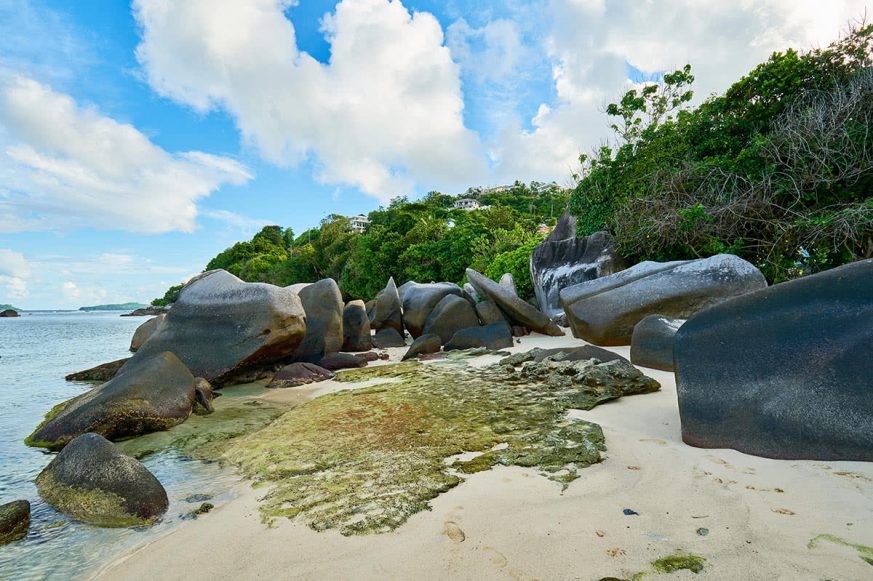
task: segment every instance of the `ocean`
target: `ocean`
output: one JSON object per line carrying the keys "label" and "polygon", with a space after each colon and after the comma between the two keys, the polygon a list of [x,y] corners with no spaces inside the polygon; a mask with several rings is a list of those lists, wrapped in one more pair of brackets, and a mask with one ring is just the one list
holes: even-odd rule
{"label": "ocean", "polygon": [[40,312],[23,314],[20,318],[0,319],[0,504],[19,499],[30,500],[32,508],[31,528],[26,538],[0,548],[0,580],[79,579],[86,577],[128,548],[168,531],[182,521],[182,516],[200,505],[184,500],[194,495],[210,494],[216,506],[229,495],[238,478],[215,465],[192,460],[172,450],[154,454],[142,461],[167,489],[171,505],[164,519],[151,527],[136,529],[103,529],[79,523],[56,511],[40,499],[34,483],[36,477],[54,455],[22,443],[53,406],[92,388],[92,384],[66,382],[64,378],[67,374],[130,355],[128,348],[134,329],[147,319],[140,317],[121,317],[119,312]]}

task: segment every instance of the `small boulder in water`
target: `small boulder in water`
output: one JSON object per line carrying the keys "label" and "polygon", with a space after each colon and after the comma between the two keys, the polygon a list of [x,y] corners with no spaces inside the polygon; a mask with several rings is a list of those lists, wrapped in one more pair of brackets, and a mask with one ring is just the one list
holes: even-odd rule
{"label": "small boulder in water", "polygon": [[0,546],[20,539],[26,536],[30,525],[31,511],[30,503],[26,500],[18,500],[6,504],[0,505]]}
{"label": "small boulder in water", "polygon": [[124,358],[99,365],[90,369],[70,374],[65,377],[66,381],[106,382],[112,379],[130,358]]}

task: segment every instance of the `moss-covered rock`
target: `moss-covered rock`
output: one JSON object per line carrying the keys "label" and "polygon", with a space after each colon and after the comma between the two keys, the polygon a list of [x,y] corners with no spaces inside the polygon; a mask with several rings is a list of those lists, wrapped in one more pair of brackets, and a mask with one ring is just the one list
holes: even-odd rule
{"label": "moss-covered rock", "polygon": [[[415,362],[343,372],[337,380],[350,382],[386,379],[389,383],[326,395],[291,410],[263,430],[233,442],[224,458],[237,465],[245,475],[270,486],[260,505],[265,520],[297,516],[317,531],[336,527],[345,535],[390,531],[404,522],[414,513],[428,508],[431,499],[459,484],[465,475],[500,465],[531,466],[563,487],[578,477],[578,470],[600,461],[606,445],[599,425],[568,418],[565,412],[582,400],[587,407],[628,393],[645,393],[659,386],[627,363],[576,362],[570,373],[553,363],[546,364],[552,375],[500,365],[474,369],[459,359],[428,365]],[[474,460],[451,459],[463,452],[481,452]]]}
{"label": "moss-covered rock", "polygon": [[106,382],[112,379],[130,358],[123,358],[117,360],[102,364],[89,369],[74,373],[65,376],[65,380],[70,381],[93,382]]}
{"label": "moss-covered rock", "polygon": [[31,510],[30,503],[25,500],[19,500],[0,505],[0,546],[20,539],[26,536],[30,523]]}
{"label": "moss-covered rock", "polygon": [[78,437],[69,443],[37,477],[36,482],[39,493],[46,501],[60,511],[84,522],[104,527],[129,527],[151,524],[168,509],[168,498],[162,485],[141,463],[119,451],[113,444],[98,434],[90,433]]}

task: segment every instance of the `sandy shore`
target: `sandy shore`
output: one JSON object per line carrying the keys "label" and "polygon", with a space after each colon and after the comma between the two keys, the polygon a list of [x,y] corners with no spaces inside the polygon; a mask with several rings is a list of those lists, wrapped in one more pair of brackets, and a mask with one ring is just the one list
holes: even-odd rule
{"label": "sandy shore", "polygon": [[[349,538],[332,531],[321,533],[287,520],[270,529],[261,523],[257,505],[258,492],[245,485],[236,499],[150,543],[135,549],[97,573],[98,579],[418,579],[598,579],[608,576],[628,578],[640,571],[657,578],[650,561],[682,551],[706,558],[705,569],[698,576],[683,570],[668,576],[674,579],[831,579],[848,580],[873,578],[873,568],[852,548],[826,539],[809,546],[811,540],[825,533],[854,544],[873,545],[873,465],[867,463],[766,460],[729,450],[701,450],[682,444],[673,374],[640,368],[663,384],[659,393],[624,398],[577,415],[602,425],[608,449],[604,462],[584,470],[565,492],[533,470],[501,467],[470,476],[464,483],[433,500],[431,511],[419,513],[393,533]],[[282,390],[269,397],[305,400],[349,385],[327,382],[306,389]],[[511,350],[583,344],[578,339],[532,335]],[[392,359],[399,359],[404,349],[391,350]],[[629,347],[612,350],[629,357]],[[624,515],[624,509],[631,509],[639,515]],[[476,364],[494,361],[484,356]]]}

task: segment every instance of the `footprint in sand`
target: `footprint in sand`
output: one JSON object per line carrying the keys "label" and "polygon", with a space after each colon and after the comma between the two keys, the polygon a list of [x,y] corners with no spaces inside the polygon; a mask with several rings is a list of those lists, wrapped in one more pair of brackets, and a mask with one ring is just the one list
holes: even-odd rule
{"label": "footprint in sand", "polygon": [[788,516],[792,516],[796,514],[796,513],[786,508],[771,508],[771,511],[775,513]]}
{"label": "footprint in sand", "polygon": [[464,532],[454,521],[446,521],[444,524],[444,533],[449,539],[455,543],[459,543],[463,542],[467,538]]}
{"label": "footprint in sand", "polygon": [[643,442],[650,442],[655,443],[661,445],[665,445],[667,444],[666,440],[665,440],[658,438],[642,438],[638,441]]}

